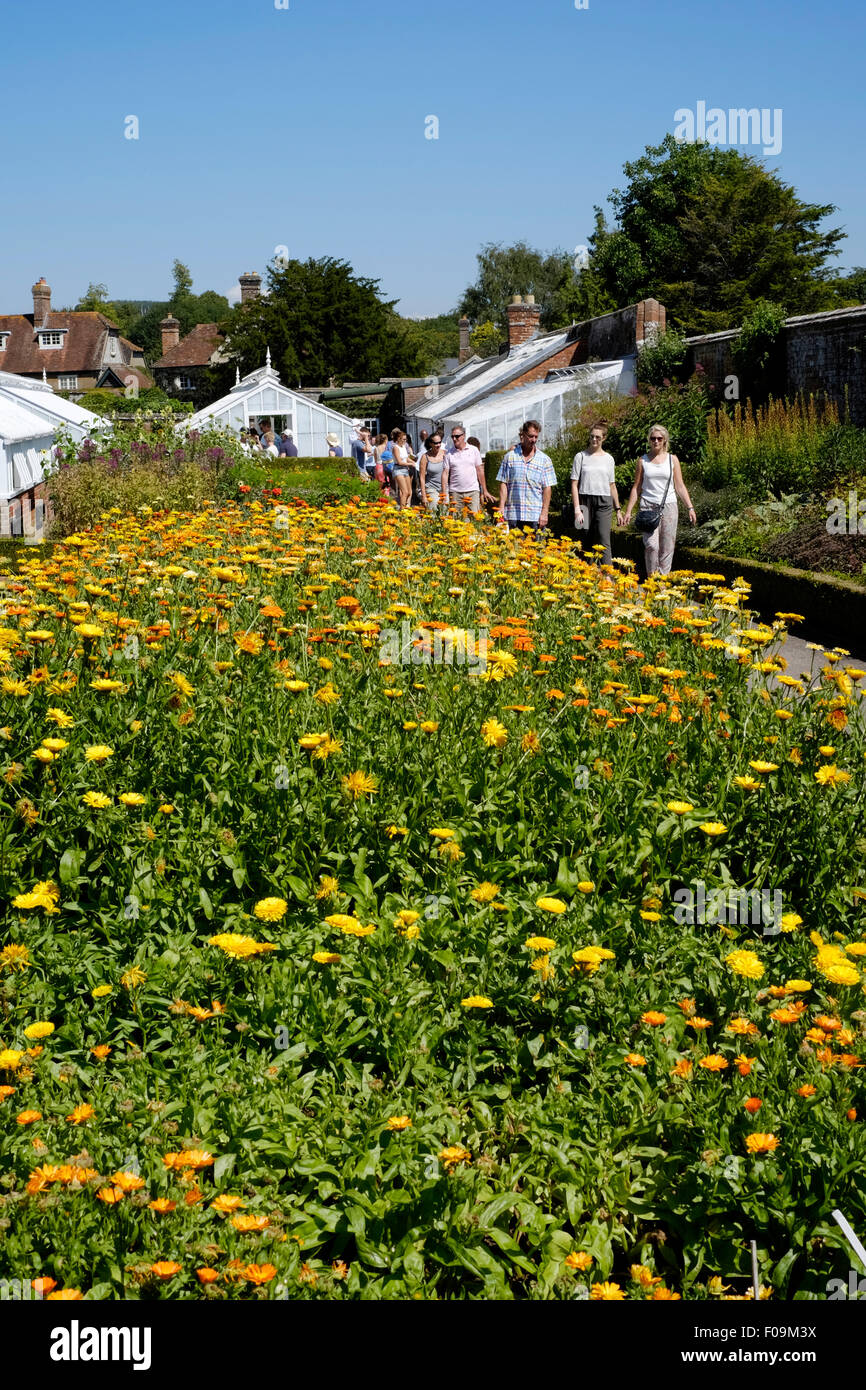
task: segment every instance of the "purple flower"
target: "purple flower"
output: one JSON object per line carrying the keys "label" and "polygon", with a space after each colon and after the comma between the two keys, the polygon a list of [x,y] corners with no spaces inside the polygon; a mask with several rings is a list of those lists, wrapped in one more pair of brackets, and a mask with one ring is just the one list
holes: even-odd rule
{"label": "purple flower", "polygon": [[211,461],[216,462],[224,457],[224,451],[219,446],[210,448],[207,452],[207,456]]}

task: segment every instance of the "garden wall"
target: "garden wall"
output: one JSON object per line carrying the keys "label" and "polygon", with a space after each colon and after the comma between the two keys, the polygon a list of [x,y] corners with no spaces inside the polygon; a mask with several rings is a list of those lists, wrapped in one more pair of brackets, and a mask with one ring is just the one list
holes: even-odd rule
{"label": "garden wall", "polygon": [[[844,419],[846,404],[851,423],[866,427],[866,304],[855,307],[787,318],[778,348],[777,366],[781,391],[789,398],[798,394],[821,396],[835,403]],[[692,370],[699,364],[724,400],[726,377],[737,375],[731,349],[740,329],[687,338],[690,349],[688,365]]]}

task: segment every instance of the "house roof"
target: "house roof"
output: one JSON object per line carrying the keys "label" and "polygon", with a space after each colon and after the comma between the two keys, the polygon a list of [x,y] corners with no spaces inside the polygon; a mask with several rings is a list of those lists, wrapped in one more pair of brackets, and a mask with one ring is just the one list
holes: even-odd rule
{"label": "house roof", "polygon": [[137,383],[139,390],[146,390],[154,385],[153,379],[141,368],[124,363],[120,366],[106,365],[96,383],[97,387],[109,389],[122,389],[130,384],[130,379]]}
{"label": "house roof", "polygon": [[217,323],[205,323],[197,325],[153,365],[157,367],[184,367],[205,366],[209,364],[213,355],[224,343],[224,335],[220,332]]}
{"label": "house roof", "polygon": [[407,413],[407,417],[429,417],[433,407],[437,419],[449,419],[457,416],[471,404],[487,395],[504,389],[510,382],[558,353],[577,337],[577,328],[573,326],[567,329],[536,336],[510,349],[507,353],[492,359],[482,359],[468,371],[469,363],[465,363],[451,378],[447,389],[433,399],[426,399],[415,404]]}
{"label": "house roof", "polygon": [[[0,315],[0,334],[9,333],[1,360],[5,371],[20,374],[41,374],[43,369],[52,373],[80,373],[98,370],[103,364],[110,329],[117,331],[117,325],[98,311],[52,311],[36,330],[33,315]],[[64,331],[62,345],[55,348],[40,348],[37,333],[45,331]],[[133,354],[141,354],[141,348],[118,334],[118,339],[124,361],[130,360]]]}

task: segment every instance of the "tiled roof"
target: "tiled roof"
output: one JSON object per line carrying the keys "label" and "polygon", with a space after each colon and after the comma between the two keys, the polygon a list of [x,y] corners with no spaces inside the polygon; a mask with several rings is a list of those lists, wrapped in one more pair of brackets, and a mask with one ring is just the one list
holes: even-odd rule
{"label": "tiled roof", "polygon": [[[5,349],[0,355],[0,364],[5,371],[21,374],[41,374],[43,368],[52,373],[81,373],[100,370],[103,362],[110,327],[117,327],[104,315],[95,311],[51,311],[38,331],[67,329],[59,348],[40,348],[33,315],[0,315],[0,333],[9,333]],[[130,360],[133,354],[141,354],[141,349],[121,336],[119,342],[124,362]]]}
{"label": "tiled roof", "polygon": [[153,365],[158,368],[169,367],[191,367],[208,365],[213,354],[224,343],[224,337],[219,331],[217,323],[206,323],[197,325],[183,338]]}

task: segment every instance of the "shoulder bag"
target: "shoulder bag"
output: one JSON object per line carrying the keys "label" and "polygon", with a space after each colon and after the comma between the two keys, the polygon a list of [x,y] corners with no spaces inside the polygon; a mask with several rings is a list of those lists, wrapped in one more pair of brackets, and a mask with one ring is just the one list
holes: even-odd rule
{"label": "shoulder bag", "polygon": [[661,516],[665,506],[672,478],[672,455],[669,451],[670,472],[661,503],[646,503],[642,501],[634,522],[635,529],[645,535],[650,535],[654,533],[660,524]]}

